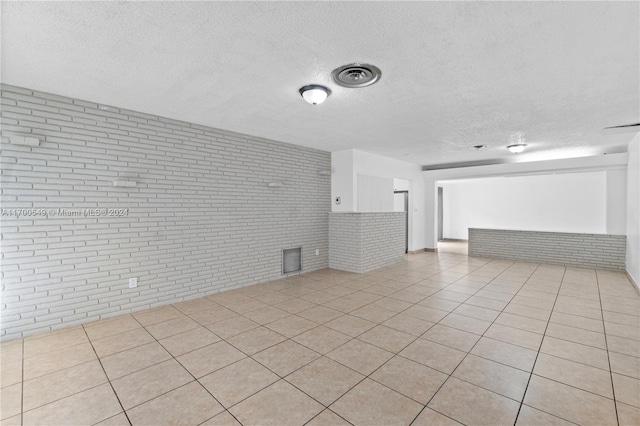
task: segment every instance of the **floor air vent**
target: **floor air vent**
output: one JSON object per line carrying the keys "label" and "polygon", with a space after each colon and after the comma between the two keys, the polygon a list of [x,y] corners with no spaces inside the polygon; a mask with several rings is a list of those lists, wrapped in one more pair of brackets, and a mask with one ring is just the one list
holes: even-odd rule
{"label": "floor air vent", "polygon": [[283,274],[286,274],[301,271],[301,246],[296,248],[286,249],[283,250]]}

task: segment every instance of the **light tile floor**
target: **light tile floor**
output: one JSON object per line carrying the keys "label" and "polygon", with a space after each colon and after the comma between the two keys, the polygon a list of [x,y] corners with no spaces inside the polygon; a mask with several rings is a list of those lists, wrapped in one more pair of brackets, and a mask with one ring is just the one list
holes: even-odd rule
{"label": "light tile floor", "polygon": [[348,424],[371,425],[514,425],[640,425],[640,297],[623,273],[475,258],[453,253],[424,253],[408,256],[404,262],[363,275],[331,270],[322,270],[15,341],[1,344],[1,424],[86,425],[233,425],[335,425]]}

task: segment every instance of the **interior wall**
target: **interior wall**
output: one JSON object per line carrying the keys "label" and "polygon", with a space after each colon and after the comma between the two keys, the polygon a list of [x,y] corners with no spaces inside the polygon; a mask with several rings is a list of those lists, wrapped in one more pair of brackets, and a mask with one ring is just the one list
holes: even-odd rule
{"label": "interior wall", "polygon": [[603,172],[488,178],[441,183],[444,197],[444,221],[443,234],[445,238],[468,239],[468,228],[483,228],[559,232],[606,233],[606,173]]}
{"label": "interior wall", "polygon": [[[323,173],[332,167],[329,153],[71,98],[2,85],[2,280],[1,337],[5,339],[89,321],[282,277],[282,248],[302,246],[303,272],[328,267],[328,213],[330,208],[331,178]],[[16,133],[41,139],[39,147],[14,144]],[[135,276],[138,280],[137,288],[129,288],[128,281]],[[131,186],[114,186],[114,181],[129,182]]]}
{"label": "interior wall", "polygon": [[627,231],[627,170],[606,170],[606,233],[614,235],[626,235]]}
{"label": "interior wall", "polygon": [[390,212],[394,211],[394,179],[390,178],[361,174],[357,174],[357,212]]}
{"label": "interior wall", "polygon": [[627,171],[627,231],[626,268],[627,272],[635,282],[636,286],[640,286],[640,134],[637,134],[629,145],[628,152],[629,157]]}

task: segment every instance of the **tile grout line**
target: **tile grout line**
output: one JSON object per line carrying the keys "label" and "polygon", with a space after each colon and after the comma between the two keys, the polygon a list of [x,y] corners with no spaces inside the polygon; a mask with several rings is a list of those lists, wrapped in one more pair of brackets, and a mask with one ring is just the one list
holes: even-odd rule
{"label": "tile grout line", "polygon": [[602,305],[602,299],[600,289],[600,285],[597,271],[595,269],[596,283],[598,290],[598,295],[602,320],[604,334],[605,346],[607,355],[607,359],[609,367],[609,371],[611,380],[612,396],[613,396],[614,408],[616,415],[616,419],[618,426],[620,423],[618,408],[618,402],[615,395],[615,387],[613,378],[613,374],[608,346],[608,343],[606,329],[606,322],[604,321],[604,317]]}

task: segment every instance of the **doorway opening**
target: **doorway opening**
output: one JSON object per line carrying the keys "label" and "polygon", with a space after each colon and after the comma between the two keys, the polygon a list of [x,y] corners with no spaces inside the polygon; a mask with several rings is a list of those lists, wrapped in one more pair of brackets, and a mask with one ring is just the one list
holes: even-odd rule
{"label": "doorway opening", "polygon": [[399,212],[405,212],[405,253],[408,253],[409,225],[409,221],[408,217],[409,211],[409,192],[405,190],[401,191],[394,191],[394,211]]}

